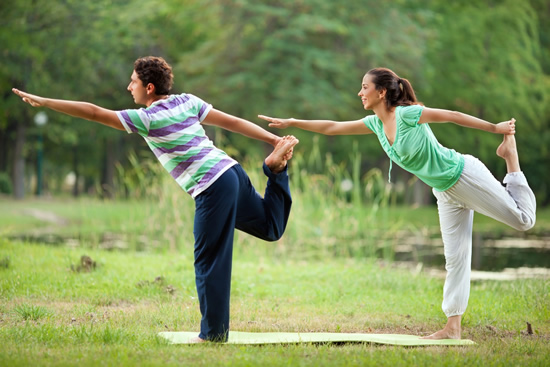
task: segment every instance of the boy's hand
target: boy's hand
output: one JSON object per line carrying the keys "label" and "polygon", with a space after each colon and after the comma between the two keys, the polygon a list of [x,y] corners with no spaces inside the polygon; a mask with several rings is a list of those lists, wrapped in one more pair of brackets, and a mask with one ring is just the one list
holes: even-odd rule
{"label": "boy's hand", "polygon": [[12,91],[17,95],[22,98],[23,101],[29,104],[34,107],[39,107],[43,106],[44,102],[44,98],[38,96],[23,92],[13,87]]}

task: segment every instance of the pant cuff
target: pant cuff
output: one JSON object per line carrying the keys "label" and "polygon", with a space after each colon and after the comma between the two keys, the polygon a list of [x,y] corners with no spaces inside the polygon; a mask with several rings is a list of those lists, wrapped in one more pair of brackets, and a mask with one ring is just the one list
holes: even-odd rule
{"label": "pant cuff", "polygon": [[504,184],[527,185],[527,180],[523,172],[519,171],[521,172],[514,172],[508,173],[505,177],[503,181]]}
{"label": "pant cuff", "polygon": [[265,163],[264,161],[263,166],[263,170],[265,175],[269,178],[275,180],[282,178],[286,179],[286,178],[288,175],[288,165],[286,165],[284,169],[281,172],[277,173],[273,173]]}
{"label": "pant cuff", "polygon": [[456,316],[463,315],[465,311],[454,311],[450,312],[445,312],[445,314],[448,318],[451,317]]}

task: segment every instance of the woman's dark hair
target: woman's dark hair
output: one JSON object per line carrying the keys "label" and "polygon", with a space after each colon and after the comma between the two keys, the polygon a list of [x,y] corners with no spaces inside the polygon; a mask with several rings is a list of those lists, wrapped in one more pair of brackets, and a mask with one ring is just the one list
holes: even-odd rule
{"label": "woman's dark hair", "polygon": [[368,71],[367,74],[373,76],[372,81],[375,85],[376,90],[380,91],[381,90],[386,89],[385,102],[388,109],[398,106],[407,106],[417,104],[419,104],[412,86],[408,80],[400,78],[398,75],[391,70],[386,68],[375,68]]}
{"label": "woman's dark hair", "polygon": [[144,87],[151,83],[155,86],[155,93],[158,95],[165,95],[169,94],[173,84],[173,75],[171,66],[161,57],[148,56],[137,59],[134,64],[134,69],[138,77],[142,82]]}

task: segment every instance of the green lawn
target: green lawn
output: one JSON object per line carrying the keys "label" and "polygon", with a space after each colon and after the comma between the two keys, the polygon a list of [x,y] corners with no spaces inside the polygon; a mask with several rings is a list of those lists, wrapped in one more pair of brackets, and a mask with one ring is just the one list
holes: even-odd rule
{"label": "green lawn", "polygon": [[[0,366],[54,365],[106,366],[163,365],[226,365],[236,366],[281,365],[304,366],[344,365],[359,366],[400,365],[446,365],[453,366],[476,365],[550,365],[550,280],[536,279],[505,282],[485,281],[473,283],[469,307],[464,317],[463,336],[478,343],[468,347],[433,347],[409,348],[363,344],[272,345],[268,346],[203,345],[183,346],[169,345],[156,336],[159,331],[198,330],[200,316],[196,297],[191,252],[140,252],[58,247],[0,239]],[[327,258],[320,262],[239,254],[235,256],[233,273],[231,323],[232,330],[259,331],[395,333],[425,335],[442,326],[445,320],[440,307],[443,280],[387,263],[361,258],[349,259]],[[77,271],[81,255],[87,255],[97,263],[91,272]],[[526,335],[526,321],[532,324],[534,335]]]}
{"label": "green lawn", "polygon": [[[0,197],[0,237],[21,238],[55,243],[58,237],[86,247],[119,247],[137,250],[177,250],[184,251],[192,249],[192,235],[194,208],[194,201],[179,191],[168,191],[157,200],[124,201],[120,200],[108,201],[86,198],[76,199],[31,199],[20,201]],[[440,237],[437,210],[435,206],[415,208],[397,206],[355,205],[332,198],[328,201],[307,199],[307,193],[297,192],[287,230],[283,239],[274,247],[282,251],[285,256],[317,258],[336,255],[346,257],[372,255],[374,246],[394,246],[402,236],[415,236]],[[474,231],[498,236],[502,234],[520,237],[525,236],[490,218],[477,214],[475,218]],[[526,235],[548,235],[550,231],[550,208],[538,209],[537,224]],[[238,233],[238,249],[255,250],[257,246],[256,241],[249,236]]]}

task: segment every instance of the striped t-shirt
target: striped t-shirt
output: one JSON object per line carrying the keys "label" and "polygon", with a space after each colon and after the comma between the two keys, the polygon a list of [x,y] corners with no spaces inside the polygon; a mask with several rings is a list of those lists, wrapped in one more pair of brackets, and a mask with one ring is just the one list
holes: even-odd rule
{"label": "striped t-shirt", "polygon": [[169,98],[156,101],[147,108],[131,109],[116,112],[122,124],[129,133],[137,133],[143,137],[150,148],[164,167],[182,188],[194,198],[216,181],[224,172],[237,163],[223,151],[215,147],[213,143],[206,135],[201,123],[213,107],[194,95],[184,93],[179,95],[170,95]]}

